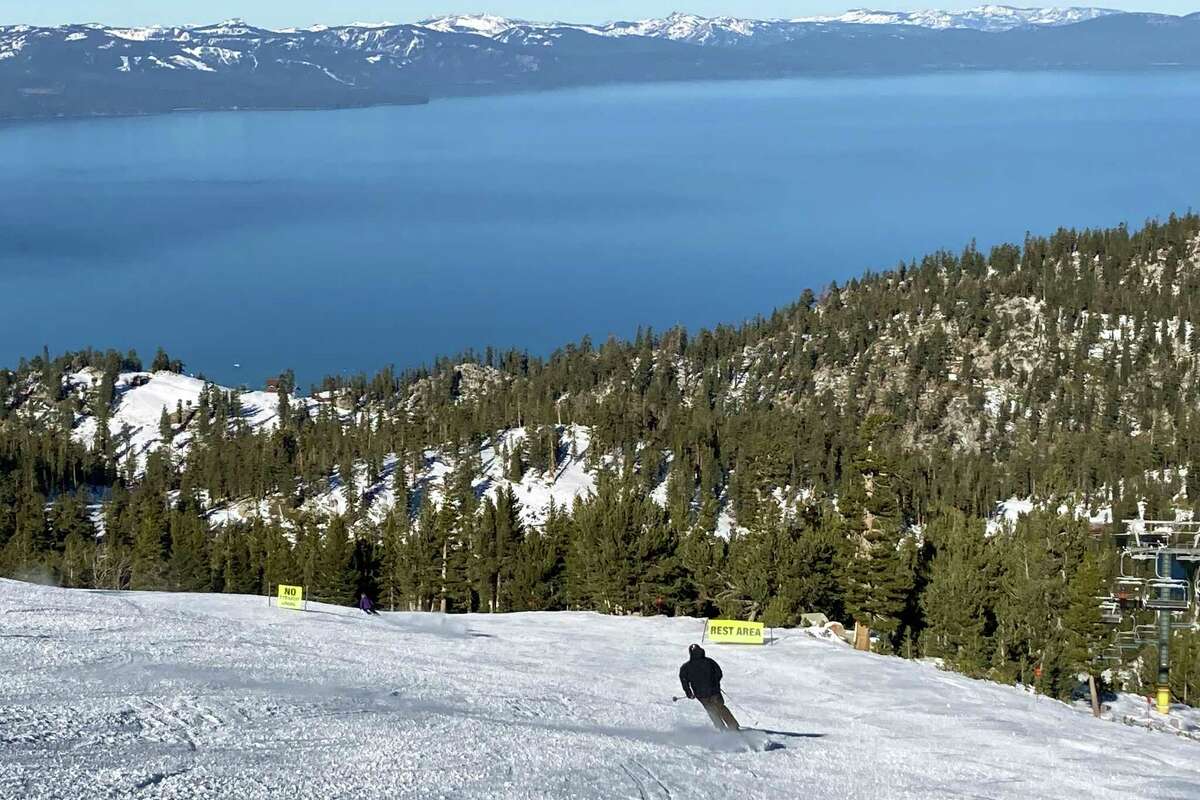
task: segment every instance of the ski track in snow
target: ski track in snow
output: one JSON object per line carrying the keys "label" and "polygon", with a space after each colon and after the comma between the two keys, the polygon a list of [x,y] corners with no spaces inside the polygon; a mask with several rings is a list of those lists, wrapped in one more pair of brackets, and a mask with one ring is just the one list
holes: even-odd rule
{"label": "ski track in snow", "polygon": [[0,580],[0,798],[629,798],[650,800],[788,798],[1192,798],[1200,796],[1200,742],[1090,718],[1078,709],[1011,688],[940,672],[930,665],[854,652],[841,644],[790,631],[765,648],[709,647],[726,672],[727,700],[744,725],[805,736],[774,736],[786,749],[748,753],[747,741],[712,731],[698,703],[676,702],[678,666],[703,626],[700,620],[615,618],[586,613],[441,616],[385,613],[370,619],[357,610],[311,604],[306,614],[269,607],[264,597],[62,590]]}

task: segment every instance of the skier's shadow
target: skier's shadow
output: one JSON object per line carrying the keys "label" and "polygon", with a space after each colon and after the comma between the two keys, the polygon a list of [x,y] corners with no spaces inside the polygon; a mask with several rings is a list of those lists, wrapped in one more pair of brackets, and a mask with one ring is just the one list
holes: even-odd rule
{"label": "skier's shadow", "polygon": [[763,733],[769,735],[773,735],[794,738],[824,738],[828,734],[820,733],[806,733],[783,731],[758,728],[743,728],[743,730]]}

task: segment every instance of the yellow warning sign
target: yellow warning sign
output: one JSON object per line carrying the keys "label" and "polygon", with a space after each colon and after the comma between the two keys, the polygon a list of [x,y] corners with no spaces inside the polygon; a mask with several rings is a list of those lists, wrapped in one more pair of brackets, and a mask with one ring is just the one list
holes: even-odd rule
{"label": "yellow warning sign", "polygon": [[714,642],[721,643],[744,644],[760,645],[764,644],[764,623],[731,620],[711,620],[707,621],[706,638]]}
{"label": "yellow warning sign", "polygon": [[278,588],[277,603],[278,607],[299,610],[303,610],[303,588],[299,586],[286,585],[280,584]]}

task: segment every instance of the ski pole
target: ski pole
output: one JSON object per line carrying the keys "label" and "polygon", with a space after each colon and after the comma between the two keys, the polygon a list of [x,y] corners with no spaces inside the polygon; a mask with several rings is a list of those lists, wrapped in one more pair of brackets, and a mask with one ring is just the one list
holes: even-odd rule
{"label": "ski pole", "polygon": [[[752,718],[752,727],[756,728],[760,728],[760,716],[752,714],[747,710],[740,706],[740,703],[731,703],[729,704],[732,705],[747,716]],[[732,699],[728,692],[722,689],[722,693],[726,698],[730,700]]]}

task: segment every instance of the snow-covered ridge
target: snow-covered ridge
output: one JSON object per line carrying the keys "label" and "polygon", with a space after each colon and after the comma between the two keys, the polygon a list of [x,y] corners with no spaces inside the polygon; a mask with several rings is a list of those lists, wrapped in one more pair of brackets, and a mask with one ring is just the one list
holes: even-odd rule
{"label": "snow-covered ridge", "polygon": [[468,33],[496,39],[515,28],[570,28],[598,36],[658,38],[704,45],[729,44],[756,36],[777,39],[795,35],[815,25],[829,24],[888,25],[906,25],[938,30],[959,29],[999,32],[1027,26],[1044,27],[1068,25],[1122,12],[1118,10],[1092,7],[1026,8],[1001,5],[985,5],[960,11],[922,10],[909,12],[865,9],[854,9],[839,15],[763,20],[723,16],[712,17],[676,12],[666,17],[593,24],[558,22],[534,22],[487,15],[457,15],[423,20],[421,26],[444,32]]}
{"label": "snow-covered ridge", "polygon": [[957,11],[919,10],[910,12],[854,9],[835,16],[801,18],[794,21],[831,22],[858,24],[909,25],[939,30],[950,29],[966,29],[995,32],[1026,26],[1046,27],[1068,25],[1124,12],[1113,9],[1090,7],[1023,8],[1004,5],[984,5],[975,8]]}
{"label": "snow-covered ridge", "polygon": [[425,20],[419,23],[421,27],[441,32],[454,33],[469,33],[493,38],[513,28],[522,26],[549,27],[549,25],[484,14],[477,15],[453,15]]}

